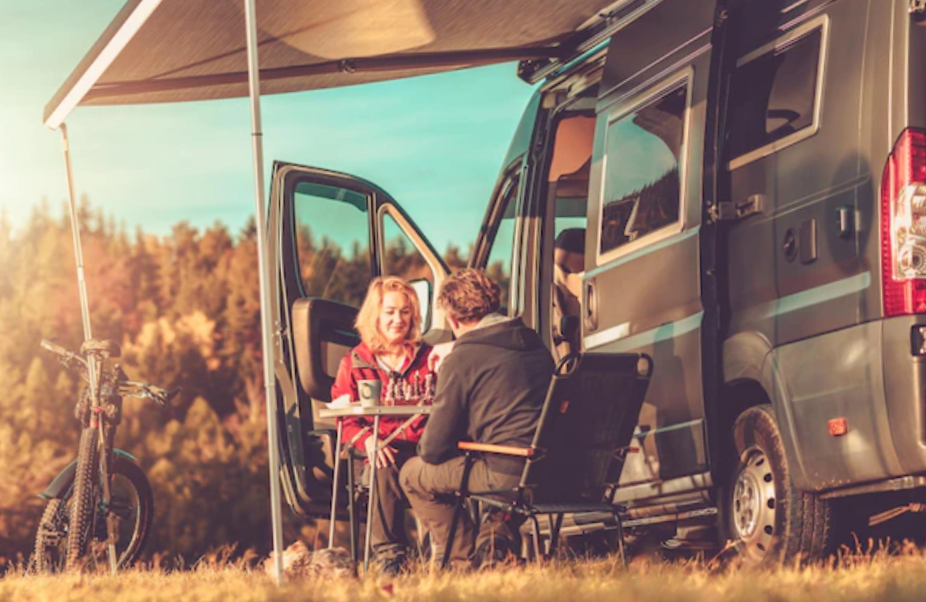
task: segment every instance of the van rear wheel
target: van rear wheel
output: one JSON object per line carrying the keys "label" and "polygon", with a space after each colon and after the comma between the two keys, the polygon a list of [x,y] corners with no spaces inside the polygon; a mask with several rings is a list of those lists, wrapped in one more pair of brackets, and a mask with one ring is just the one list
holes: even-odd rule
{"label": "van rear wheel", "polygon": [[834,534],[831,504],[815,495],[798,491],[793,485],[779,428],[772,407],[766,404],[749,408],[738,417],[733,428],[733,440],[737,461],[723,495],[721,520],[728,547],[733,550],[738,561],[751,566],[769,566],[799,559],[803,561],[817,559],[830,552],[834,542]]}

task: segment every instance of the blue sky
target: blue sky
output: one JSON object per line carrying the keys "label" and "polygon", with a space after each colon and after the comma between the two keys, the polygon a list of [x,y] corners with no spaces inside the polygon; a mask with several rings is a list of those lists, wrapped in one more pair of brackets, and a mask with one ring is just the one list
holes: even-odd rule
{"label": "blue sky", "polygon": [[[515,77],[515,64],[357,87],[264,97],[263,111],[268,183],[270,162],[275,159],[349,172],[379,184],[397,199],[441,252],[451,240],[465,248],[474,238],[510,138],[533,89]],[[219,219],[236,232],[253,211],[249,110],[246,98],[214,102],[126,107],[90,107],[77,109],[68,120],[77,191],[131,229],[140,224],[148,232],[163,234],[182,219],[204,228]],[[0,0],[0,205],[14,225],[23,224],[36,204],[46,201],[56,210],[67,194],[59,134],[41,125],[41,110],[122,5],[122,0]]]}

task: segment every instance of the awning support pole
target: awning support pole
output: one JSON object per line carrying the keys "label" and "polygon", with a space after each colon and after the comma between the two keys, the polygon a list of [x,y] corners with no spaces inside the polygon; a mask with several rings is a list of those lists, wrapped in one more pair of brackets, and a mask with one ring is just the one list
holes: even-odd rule
{"label": "awning support pole", "polygon": [[271,522],[274,553],[274,571],[277,584],[283,585],[282,530],[280,468],[276,391],[272,351],[272,328],[270,310],[270,270],[268,265],[267,226],[264,192],[264,175],[260,94],[260,78],[258,54],[255,0],[245,0],[245,13],[250,106],[251,110],[253,167],[255,190],[255,204],[261,308],[262,349],[264,369],[264,385],[267,421],[269,469],[271,500]]}
{"label": "awning support pole", "polygon": [[[66,124],[61,124],[59,129],[61,133],[66,170],[71,225],[72,229],[72,239],[76,264],[82,321],[85,340],[92,340],[92,330],[89,312],[89,305],[84,270],[84,264],[76,199],[75,194],[68,136]],[[93,366],[92,362],[88,365]]]}
{"label": "awning support pole", "polygon": [[[85,342],[93,339],[89,308],[88,294],[87,292],[79,222],[73,176],[68,135],[66,124],[62,123],[59,127],[62,138],[62,145],[65,162],[73,246],[76,265],[80,303],[84,336]],[[98,379],[96,362],[88,361],[89,391],[94,398],[93,405],[98,405],[95,397],[98,392],[97,383]],[[117,569],[117,559],[114,546],[111,542],[108,548],[111,573],[116,575]]]}

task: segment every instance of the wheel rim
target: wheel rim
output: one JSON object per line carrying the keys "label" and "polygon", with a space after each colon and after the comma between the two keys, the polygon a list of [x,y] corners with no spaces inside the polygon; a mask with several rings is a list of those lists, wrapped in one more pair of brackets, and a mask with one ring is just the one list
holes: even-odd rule
{"label": "wheel rim", "polygon": [[[138,493],[130,479],[119,473],[114,473],[111,484],[111,502],[109,510],[115,521],[116,548],[117,562],[120,567],[125,566],[128,556],[134,554],[138,545],[139,533],[141,518],[141,504]],[[101,506],[98,510],[98,515],[96,523],[96,536],[91,543],[90,555],[99,564],[108,564],[107,526],[106,522],[107,510]]]}
{"label": "wheel rim", "polygon": [[763,450],[755,447],[748,450],[736,476],[732,493],[730,518],[734,539],[742,544],[747,556],[757,561],[761,560],[767,555],[773,544],[777,514],[777,502],[774,476],[771,463]]}

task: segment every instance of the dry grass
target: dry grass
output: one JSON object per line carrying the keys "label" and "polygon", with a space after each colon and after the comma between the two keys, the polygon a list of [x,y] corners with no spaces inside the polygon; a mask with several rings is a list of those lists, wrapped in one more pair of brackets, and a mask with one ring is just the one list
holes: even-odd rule
{"label": "dry grass", "polygon": [[641,602],[645,601],[816,602],[835,600],[842,602],[905,601],[926,601],[926,553],[910,548],[894,556],[881,553],[844,556],[832,566],[793,567],[772,571],[718,569],[692,562],[673,563],[641,562],[625,570],[615,561],[583,561],[470,574],[436,573],[423,567],[411,575],[390,581],[379,579],[305,579],[277,588],[262,572],[250,569],[243,563],[203,562],[189,570],[150,569],[130,571],[114,577],[106,575],[79,575],[57,576],[9,575],[0,581],[0,600],[15,602],[23,600],[57,602],[98,600],[102,602],[172,600],[255,602],[341,602],[380,601],[391,598],[397,601],[474,602],[511,600],[589,602]]}

